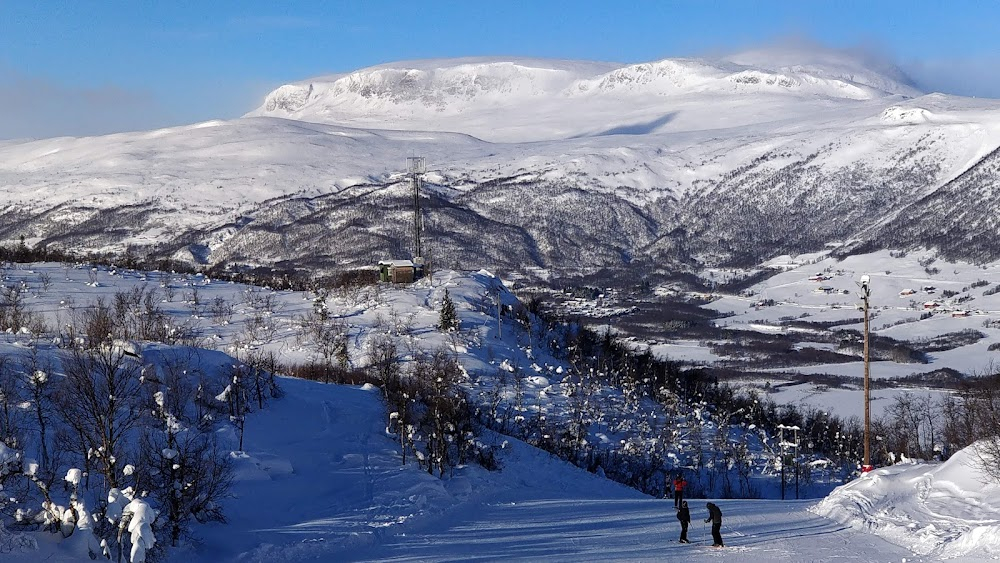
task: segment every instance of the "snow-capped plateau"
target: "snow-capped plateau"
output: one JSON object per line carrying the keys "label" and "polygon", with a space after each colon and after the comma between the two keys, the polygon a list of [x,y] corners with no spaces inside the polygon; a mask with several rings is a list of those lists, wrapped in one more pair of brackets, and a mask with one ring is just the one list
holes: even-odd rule
{"label": "snow-capped plateau", "polygon": [[[826,108],[833,101],[859,101],[920,95],[915,88],[861,67],[849,58],[794,64],[769,65],[761,54],[748,53],[730,60],[672,59],[629,65],[546,60],[485,58],[433,60],[388,64],[281,86],[267,96],[262,106],[247,115],[280,117],[368,128],[457,131],[495,142],[524,142],[596,135],[629,127],[655,131],[683,131],[725,128],[787,119],[790,113],[803,115]],[[736,111],[718,111],[720,105],[732,105]],[[754,105],[752,112],[738,109]]]}

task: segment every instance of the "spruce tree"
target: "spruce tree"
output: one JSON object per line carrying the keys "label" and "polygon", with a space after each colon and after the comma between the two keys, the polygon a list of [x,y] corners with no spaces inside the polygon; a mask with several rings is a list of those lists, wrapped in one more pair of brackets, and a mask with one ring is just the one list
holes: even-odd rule
{"label": "spruce tree", "polygon": [[447,289],[446,288],[441,308],[440,314],[439,329],[443,331],[450,331],[458,328],[459,323],[454,304]]}

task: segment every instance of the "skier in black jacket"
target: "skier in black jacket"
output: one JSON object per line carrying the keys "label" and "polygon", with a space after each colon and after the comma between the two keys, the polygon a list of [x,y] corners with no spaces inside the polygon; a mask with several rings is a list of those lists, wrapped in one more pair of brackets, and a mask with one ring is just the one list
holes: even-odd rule
{"label": "skier in black jacket", "polygon": [[721,537],[722,511],[715,503],[707,502],[707,508],[709,511],[709,517],[705,521],[706,523],[710,521],[712,522],[712,534],[714,542],[713,547],[724,547],[724,545]]}
{"label": "skier in black jacket", "polygon": [[691,520],[690,514],[687,501],[682,501],[682,505],[677,511],[677,517],[681,525],[681,533],[679,541],[681,543],[690,543],[687,537],[688,526]]}

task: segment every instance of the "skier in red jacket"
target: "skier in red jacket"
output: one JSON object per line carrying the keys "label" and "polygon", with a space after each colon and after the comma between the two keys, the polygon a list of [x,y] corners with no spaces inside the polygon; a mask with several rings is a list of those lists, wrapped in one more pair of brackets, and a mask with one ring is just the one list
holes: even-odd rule
{"label": "skier in red jacket", "polygon": [[674,494],[674,499],[675,509],[679,509],[681,507],[681,503],[683,499],[683,491],[687,484],[687,483],[683,478],[681,474],[678,474],[673,482]]}

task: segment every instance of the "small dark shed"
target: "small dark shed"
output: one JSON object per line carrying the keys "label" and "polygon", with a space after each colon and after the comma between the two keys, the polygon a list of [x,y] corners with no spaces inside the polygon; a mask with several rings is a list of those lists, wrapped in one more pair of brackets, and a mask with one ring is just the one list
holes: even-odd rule
{"label": "small dark shed", "polygon": [[412,283],[416,278],[416,267],[411,260],[383,260],[378,263],[379,269],[379,277],[380,281],[396,283]]}

